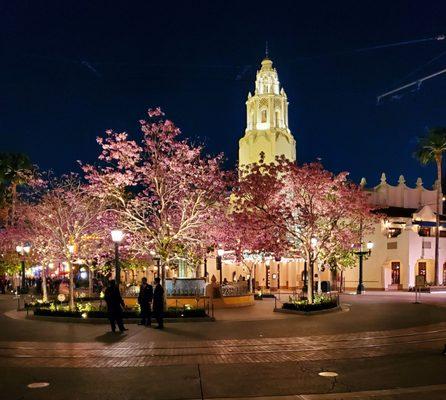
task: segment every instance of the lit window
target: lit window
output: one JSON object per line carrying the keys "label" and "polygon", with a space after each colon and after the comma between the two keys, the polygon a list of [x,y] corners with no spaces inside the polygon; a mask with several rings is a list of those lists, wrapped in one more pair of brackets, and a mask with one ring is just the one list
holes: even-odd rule
{"label": "lit window", "polygon": [[428,227],[420,227],[419,232],[418,231],[419,236],[426,237],[430,236],[430,228]]}
{"label": "lit window", "polygon": [[399,236],[401,234],[402,230],[401,228],[394,228],[392,227],[387,229],[387,237],[389,238],[393,238]]}

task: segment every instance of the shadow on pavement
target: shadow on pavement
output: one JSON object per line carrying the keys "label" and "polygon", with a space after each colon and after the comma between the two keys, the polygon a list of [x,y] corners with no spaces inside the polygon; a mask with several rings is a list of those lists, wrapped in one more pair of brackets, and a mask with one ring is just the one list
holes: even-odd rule
{"label": "shadow on pavement", "polygon": [[117,343],[123,341],[127,336],[126,334],[118,332],[108,332],[104,334],[96,337],[93,339],[97,342],[106,343]]}
{"label": "shadow on pavement", "polygon": [[169,334],[176,335],[183,337],[187,340],[188,339],[196,339],[207,340],[208,338],[207,336],[199,333],[200,332],[194,331],[195,332],[179,329],[169,324],[167,327],[165,326],[163,331],[160,332],[165,332]]}

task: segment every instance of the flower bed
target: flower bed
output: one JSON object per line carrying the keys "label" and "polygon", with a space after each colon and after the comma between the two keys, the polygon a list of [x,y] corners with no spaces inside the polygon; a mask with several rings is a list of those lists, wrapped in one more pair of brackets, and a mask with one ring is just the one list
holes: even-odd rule
{"label": "flower bed", "polygon": [[336,308],[339,306],[338,297],[330,297],[322,295],[316,295],[313,303],[309,303],[307,299],[295,299],[290,297],[290,301],[282,304],[282,310],[285,310],[301,312],[310,312],[327,310]]}
{"label": "flower bed", "polygon": [[[27,310],[33,310],[34,316],[41,317],[61,317],[79,319],[104,319],[108,318],[108,314],[105,302],[75,302],[75,310],[70,310],[68,303],[56,301],[52,302],[37,302],[33,304],[29,303]],[[179,306],[169,307],[164,313],[164,317],[172,319],[179,318],[209,318],[206,312],[205,308],[187,304]],[[127,306],[123,313],[123,318],[128,319],[140,319],[140,306],[136,303],[131,308]]]}
{"label": "flower bed", "polygon": [[[67,309],[52,309],[40,307],[34,310],[34,316],[56,317],[81,318],[108,318],[108,313],[104,310],[76,311],[71,311]],[[204,318],[208,317],[204,309],[169,308],[168,310],[164,312],[164,318]],[[140,312],[132,310],[130,311],[123,311],[123,319],[140,318]]]}
{"label": "flower bed", "polygon": [[[25,309],[34,310],[38,308],[52,308],[56,306],[60,307],[61,306],[68,306],[69,303],[68,300],[61,301],[57,300],[44,302],[44,301],[37,299],[32,299],[31,301],[25,302],[24,307]],[[92,302],[98,302],[102,300],[98,297],[87,297],[83,298],[76,298],[76,305],[88,304]]]}

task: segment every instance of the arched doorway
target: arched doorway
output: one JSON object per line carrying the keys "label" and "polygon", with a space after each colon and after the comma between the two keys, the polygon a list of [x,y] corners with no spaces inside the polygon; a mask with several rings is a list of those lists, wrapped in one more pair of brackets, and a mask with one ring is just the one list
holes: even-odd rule
{"label": "arched doorway", "polygon": [[426,269],[426,262],[418,262],[418,275],[420,275],[426,277],[427,274]]}
{"label": "arched doorway", "polygon": [[392,262],[391,265],[391,270],[392,284],[395,285],[399,285],[400,283],[400,262]]}

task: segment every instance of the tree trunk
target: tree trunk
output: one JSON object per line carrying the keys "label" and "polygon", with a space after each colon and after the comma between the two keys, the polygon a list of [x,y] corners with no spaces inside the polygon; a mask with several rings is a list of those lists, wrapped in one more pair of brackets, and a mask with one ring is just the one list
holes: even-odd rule
{"label": "tree trunk", "polygon": [[436,224],[435,247],[435,285],[439,285],[440,270],[439,269],[439,246],[440,224],[440,206],[442,199],[442,192],[441,188],[442,172],[441,170],[442,166],[442,158],[441,154],[436,157],[437,171],[437,201]]}
{"label": "tree trunk", "polygon": [[314,261],[313,261],[310,256],[307,261],[308,266],[307,277],[307,293],[308,303],[313,304],[314,300]]}
{"label": "tree trunk", "polygon": [[93,270],[91,266],[88,266],[88,293],[90,298],[94,297],[93,296]]}
{"label": "tree trunk", "polygon": [[161,263],[161,286],[162,286],[164,290],[163,301],[164,305],[164,309],[167,309],[167,291],[165,285],[166,273],[165,262]]}
{"label": "tree trunk", "polygon": [[42,298],[43,302],[47,302],[48,300],[47,284],[46,275],[46,266],[42,266]]}
{"label": "tree trunk", "polygon": [[17,190],[17,185],[16,183],[12,183],[11,190],[11,205],[9,219],[9,226],[13,226],[15,221],[15,210],[16,206]]}
{"label": "tree trunk", "polygon": [[68,260],[69,268],[69,307],[71,311],[74,311],[75,307],[74,296],[74,276],[73,265],[70,258],[70,260]]}
{"label": "tree trunk", "polygon": [[161,264],[161,284],[164,289],[165,289],[165,277],[166,273],[165,264],[163,261]]}

